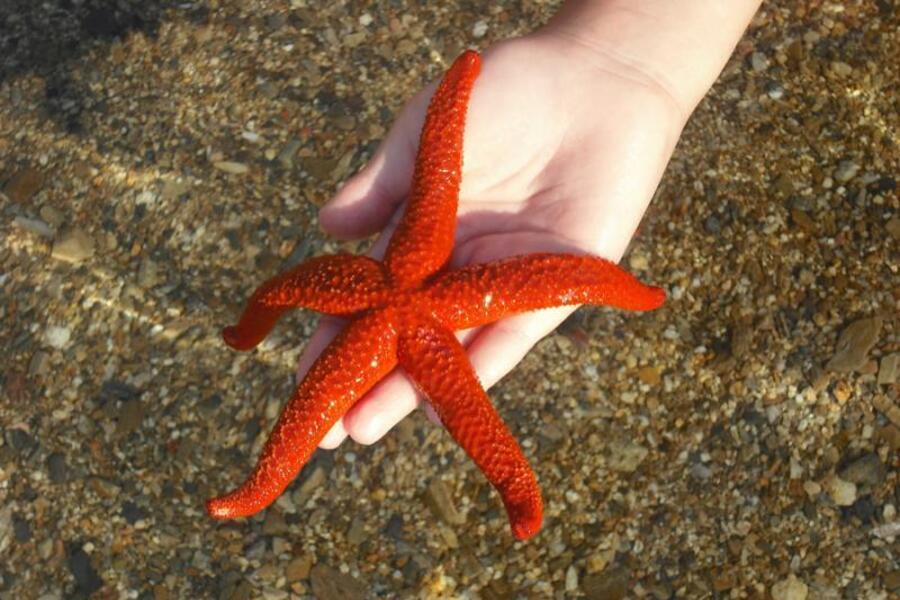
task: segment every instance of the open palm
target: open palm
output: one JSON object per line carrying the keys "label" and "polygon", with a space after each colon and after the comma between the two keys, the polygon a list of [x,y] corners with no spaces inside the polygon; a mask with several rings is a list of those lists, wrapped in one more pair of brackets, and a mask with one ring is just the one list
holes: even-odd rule
{"label": "open palm", "polygon": [[[488,262],[502,257],[537,252],[585,252],[617,261],[622,256],[654,192],[686,118],[680,106],[637,65],[626,64],[572,40],[545,33],[505,42],[485,52],[482,73],[474,88],[467,117],[454,265]],[[412,98],[369,164],[351,179],[320,213],[320,223],[327,232],[340,238],[359,238],[383,231],[371,254],[381,257],[409,190],[420,129],[434,84]],[[572,306],[519,315],[462,335],[472,363],[486,389],[512,369],[530,348],[574,310]],[[383,379],[334,426],[319,446],[333,449],[348,436],[363,444],[374,443],[421,402],[401,370]],[[299,371],[301,377],[342,325],[338,321],[324,319],[300,360]]]}

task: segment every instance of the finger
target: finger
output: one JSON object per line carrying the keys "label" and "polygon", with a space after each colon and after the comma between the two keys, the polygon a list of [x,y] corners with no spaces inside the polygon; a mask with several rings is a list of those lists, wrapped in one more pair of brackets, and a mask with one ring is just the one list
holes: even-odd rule
{"label": "finger", "polygon": [[[514,368],[537,342],[554,329],[574,311],[576,307],[561,307],[513,317],[482,328],[460,333],[463,342],[468,344],[467,351],[473,366],[484,388],[488,389]],[[395,371],[379,383],[344,416],[343,425],[348,435],[358,443],[366,445],[376,443],[400,421],[423,403],[422,398],[402,371]],[[434,411],[425,403],[426,413],[433,422],[441,423]]]}
{"label": "finger", "polygon": [[[441,423],[433,408],[424,400],[402,370],[398,370],[387,377],[356,403],[343,419],[344,428],[348,435],[358,443],[369,445],[377,442],[398,423],[418,407],[424,407],[426,415],[435,424]],[[457,337],[464,345],[478,333],[475,329],[456,332]]]}
{"label": "finger", "polygon": [[[396,208],[403,199],[411,177],[411,162],[407,165],[400,152],[394,153],[384,147],[390,144],[386,140],[371,161],[364,169],[347,181],[334,198],[320,210],[319,221],[323,230],[330,235],[344,239],[355,239],[365,237],[383,228]],[[392,161],[388,155],[397,156]],[[406,185],[401,184],[401,180],[407,180]]]}
{"label": "finger", "polygon": [[337,421],[328,432],[319,444],[319,448],[326,450],[333,450],[340,446],[348,436],[348,434],[343,422],[343,418]]}
{"label": "finger", "polygon": [[[512,317],[476,330],[466,330],[457,334],[466,346],[469,358],[483,386],[487,390],[513,369],[536,343],[553,330],[574,311],[576,307],[561,307]],[[346,414],[343,420],[344,427],[349,436],[357,442],[368,445],[377,442],[401,420],[422,404],[426,406],[426,413],[433,422],[440,423],[435,413],[421,397],[402,371],[395,371],[379,383]]]}
{"label": "finger", "polygon": [[357,443],[369,445],[378,441],[399,422],[419,406],[420,399],[418,393],[402,371],[396,370],[380,382],[345,415],[343,421],[348,435]]}
{"label": "finger", "polygon": [[481,328],[468,346],[467,351],[469,358],[485,389],[491,387],[514,368],[537,342],[552,331],[572,313],[576,307],[560,307],[511,317]]}

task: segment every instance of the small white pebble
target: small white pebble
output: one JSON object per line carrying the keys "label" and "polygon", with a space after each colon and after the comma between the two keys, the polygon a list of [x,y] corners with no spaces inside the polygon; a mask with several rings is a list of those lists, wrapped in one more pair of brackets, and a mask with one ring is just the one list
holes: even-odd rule
{"label": "small white pebble", "polygon": [[772,586],[771,593],[773,600],[806,600],[808,593],[808,587],[804,582],[798,579],[795,575],[791,574],[788,578],[778,582]]}
{"label": "small white pebble", "polygon": [[803,483],[803,488],[807,495],[814,499],[821,491],[821,485],[814,481],[807,481]]}
{"label": "small white pebble", "polygon": [[49,345],[57,349],[63,349],[68,345],[71,338],[71,332],[69,328],[60,326],[49,326],[45,333],[45,339]]}
{"label": "small white pebble", "polygon": [[479,20],[473,25],[472,33],[475,38],[479,38],[483,37],[486,33],[488,29],[488,25],[484,20]]}
{"label": "small white pebble", "polygon": [[358,22],[361,26],[366,27],[373,22],[373,17],[367,13],[363,13],[359,18]]}
{"label": "small white pebble", "polygon": [[578,575],[576,570],[574,566],[570,565],[566,571],[565,582],[565,590],[568,592],[575,592],[578,588]]}
{"label": "small white pebble", "polygon": [[827,483],[827,491],[837,506],[850,506],[856,501],[857,493],[857,487],[854,483],[847,481],[835,476]]}

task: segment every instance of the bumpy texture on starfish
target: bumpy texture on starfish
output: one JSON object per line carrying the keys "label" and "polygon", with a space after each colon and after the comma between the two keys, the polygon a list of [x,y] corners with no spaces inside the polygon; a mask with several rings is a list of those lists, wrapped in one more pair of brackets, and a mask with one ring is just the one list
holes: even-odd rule
{"label": "bumpy texture on starfish", "polygon": [[364,256],[342,255],[316,257],[264,283],[252,296],[237,325],[224,330],[225,343],[238,350],[251,349],[265,337],[285,310],[298,306],[352,319],[315,362],[280,416],[251,476],[232,493],[207,501],[207,512],[215,518],[226,519],[253,515],[273,502],[299,473],[329,429],[378,381],[399,365],[429,401],[447,429],[498,490],[506,507],[514,536],[523,540],[537,533],[542,523],[542,501],[536,478],[516,442],[490,402],[453,331],[482,325],[512,314],[561,305],[602,304],[633,310],[650,310],[662,305],[665,295],[662,289],[646,286],[608,260],[590,256],[559,254],[530,254],[453,270],[444,269],[453,249],[462,162],[463,132],[469,96],[480,67],[480,56],[468,50],[454,62],[431,99],[421,137],[407,209],[389,244],[383,263]]}

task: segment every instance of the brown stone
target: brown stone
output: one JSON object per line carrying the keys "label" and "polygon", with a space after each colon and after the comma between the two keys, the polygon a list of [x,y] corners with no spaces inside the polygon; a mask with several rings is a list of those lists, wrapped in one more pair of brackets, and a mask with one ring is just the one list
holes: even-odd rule
{"label": "brown stone", "polygon": [[453,500],[452,494],[449,488],[445,482],[439,478],[435,478],[429,484],[424,496],[424,501],[434,515],[444,522],[450,525],[461,525],[465,523],[465,516],[459,512]]}
{"label": "brown stone", "polygon": [[630,574],[624,567],[614,567],[595,575],[589,575],[585,577],[582,583],[582,589],[586,597],[590,600],[620,600],[625,597],[629,590]]}
{"label": "brown stone", "polygon": [[44,179],[42,173],[36,169],[28,167],[13,174],[4,187],[4,193],[13,201],[19,203],[24,203],[31,199],[43,186]]}
{"label": "brown stone", "polygon": [[883,323],[879,317],[858,319],[845,328],[838,338],[833,356],[827,363],[826,368],[838,372],[853,372],[863,367],[868,359],[868,353],[877,341]]}
{"label": "brown stone", "polygon": [[309,576],[312,567],[313,557],[309,554],[303,554],[292,559],[285,568],[285,576],[288,582],[291,583],[305,579]]}
{"label": "brown stone", "polygon": [[645,366],[638,370],[638,378],[645,384],[653,386],[659,385],[661,378],[659,368],[654,366]]}
{"label": "brown stone", "polygon": [[817,229],[815,222],[811,219],[807,213],[799,209],[791,209],[791,217],[795,225],[808,234],[815,234]]}
{"label": "brown stone", "polygon": [[362,600],[365,596],[366,589],[364,585],[350,575],[342,573],[338,570],[323,564],[318,564],[310,570],[310,579],[313,593],[317,600]]}
{"label": "brown stone", "polygon": [[89,259],[94,255],[94,243],[91,237],[81,229],[75,228],[60,233],[53,245],[51,256],[55,259],[62,261],[76,264]]}
{"label": "brown stone", "polygon": [[895,569],[889,572],[884,575],[884,584],[886,589],[891,592],[896,591],[900,591],[900,569]]}

